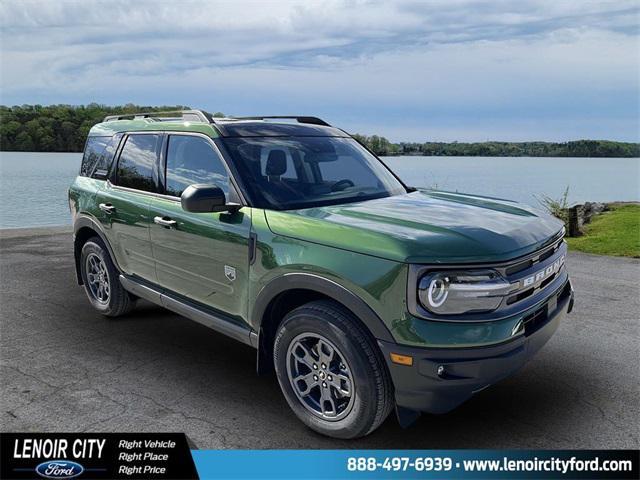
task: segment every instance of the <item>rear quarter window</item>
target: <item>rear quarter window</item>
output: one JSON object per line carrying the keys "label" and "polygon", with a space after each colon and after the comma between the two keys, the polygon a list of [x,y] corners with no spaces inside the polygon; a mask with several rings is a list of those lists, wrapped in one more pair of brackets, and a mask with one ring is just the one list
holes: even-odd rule
{"label": "rear quarter window", "polygon": [[80,175],[88,177],[92,175],[102,157],[106,147],[112,137],[106,136],[92,136],[87,139],[80,169]]}
{"label": "rear quarter window", "polygon": [[88,137],[85,148],[80,170],[80,175],[89,177],[93,176],[98,171],[107,172],[113,159],[114,154],[120,139],[121,135],[116,135],[112,136],[94,136]]}

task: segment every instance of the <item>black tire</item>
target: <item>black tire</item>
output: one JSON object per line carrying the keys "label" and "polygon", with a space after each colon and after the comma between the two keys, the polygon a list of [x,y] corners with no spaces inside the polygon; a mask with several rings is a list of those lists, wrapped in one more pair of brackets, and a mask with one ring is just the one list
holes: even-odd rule
{"label": "black tire", "polygon": [[[388,416],[393,407],[393,386],[381,353],[372,337],[349,310],[334,302],[322,300],[311,302],[293,310],[282,321],[276,336],[274,346],[274,364],[280,386],[289,405],[301,421],[317,432],[334,438],[349,439],[364,436],[376,429]],[[313,392],[302,399],[299,386],[296,390],[292,378],[301,378],[307,370],[290,374],[294,364],[306,368],[307,362],[299,359],[301,351],[311,354],[312,359],[320,358],[317,350],[327,344],[322,339],[314,348],[307,348],[318,337],[324,338],[337,349],[338,358],[344,357],[345,363],[343,372],[349,372],[353,382],[349,399],[343,398],[338,389],[329,384],[329,389],[342,403],[342,413],[338,414],[339,408],[335,407],[333,400],[326,404],[333,407],[331,414],[336,413],[335,418],[324,418],[324,408],[318,405],[325,402],[324,397],[316,402],[312,395],[323,395],[322,387],[325,383],[314,383]],[[311,342],[295,354],[296,346],[303,342]],[[309,390],[309,385],[302,379],[303,390]],[[334,366],[320,373],[328,374]]]}
{"label": "black tire", "polygon": [[[92,237],[86,241],[82,248],[80,258],[81,273],[85,292],[92,306],[103,315],[111,317],[121,316],[131,311],[135,306],[136,300],[122,286],[119,280],[119,273],[112,260],[102,240],[98,237]],[[104,295],[104,290],[100,296],[92,286],[96,284],[89,281],[96,276],[90,271],[94,264],[99,265],[103,281],[107,281],[108,295]]]}

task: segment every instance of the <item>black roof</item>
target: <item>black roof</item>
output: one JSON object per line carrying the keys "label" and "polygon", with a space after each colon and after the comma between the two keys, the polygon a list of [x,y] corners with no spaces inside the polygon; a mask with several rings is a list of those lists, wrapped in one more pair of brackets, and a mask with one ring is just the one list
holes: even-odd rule
{"label": "black roof", "polygon": [[276,137],[299,136],[315,136],[320,137],[325,136],[346,137],[349,135],[341,130],[334,127],[303,123],[278,123],[270,121],[252,120],[233,120],[215,119],[214,125],[223,137]]}

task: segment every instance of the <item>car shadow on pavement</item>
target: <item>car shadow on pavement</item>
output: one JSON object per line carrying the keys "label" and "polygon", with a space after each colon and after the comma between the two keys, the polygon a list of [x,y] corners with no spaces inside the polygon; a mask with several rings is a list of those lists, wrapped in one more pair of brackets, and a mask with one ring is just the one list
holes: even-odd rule
{"label": "car shadow on pavement", "polygon": [[[347,441],[326,438],[308,429],[295,418],[281,394],[274,374],[257,376],[255,372],[255,350],[188,320],[151,305],[141,305],[134,313],[114,321],[120,324],[156,324],[149,336],[135,348],[157,349],[165,352],[164,361],[169,370],[184,372],[191,366],[197,365],[198,374],[190,373],[181,381],[181,390],[202,393],[188,396],[192,403],[199,397],[203,405],[184,406],[202,411],[205,417],[218,414],[216,405],[223,403],[235,418],[230,436],[235,438],[228,448],[522,448],[548,448],[552,445],[571,445],[572,438],[553,426],[554,419],[575,406],[576,392],[561,380],[572,374],[559,364],[552,370],[544,368],[544,364],[556,363],[552,357],[541,363],[535,358],[514,376],[477,394],[452,412],[441,415],[424,414],[409,428],[401,429],[393,413],[377,431],[365,438]],[[195,432],[186,431],[200,448],[212,448],[216,440]],[[213,401],[203,390],[203,386],[215,393]],[[263,432],[265,436],[256,443],[255,432]],[[542,355],[554,355],[553,351],[542,350]]]}

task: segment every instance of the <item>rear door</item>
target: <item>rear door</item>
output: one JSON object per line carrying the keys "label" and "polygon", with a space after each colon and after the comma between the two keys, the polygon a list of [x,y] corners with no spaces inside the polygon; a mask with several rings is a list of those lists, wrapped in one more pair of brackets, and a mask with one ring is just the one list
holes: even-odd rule
{"label": "rear door", "polygon": [[150,209],[151,224],[150,229],[153,254],[155,259],[158,285],[204,305],[238,318],[246,318],[249,258],[249,240],[251,225],[251,209],[245,207],[234,213],[191,213],[181,209],[180,196],[183,190],[191,184],[215,184],[223,190],[228,200],[232,187],[229,172],[217,149],[207,136],[193,134],[169,134],[163,151],[162,170],[164,196],[151,198]]}
{"label": "rear door", "polygon": [[159,191],[158,156],[163,136],[156,133],[135,133],[126,136],[106,185],[97,195],[100,211],[100,219],[119,266],[124,273],[140,277],[151,282],[156,282],[155,265],[151,248],[149,227],[150,223],[149,209],[150,199]]}

